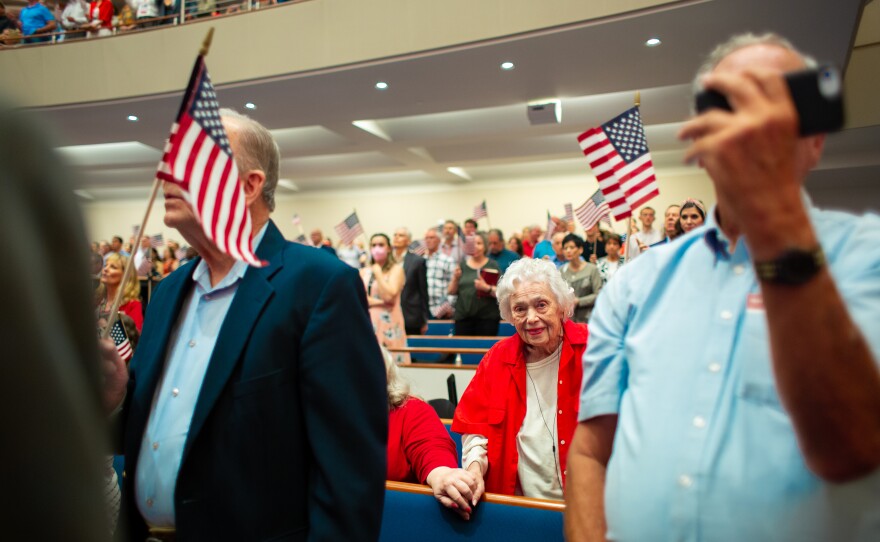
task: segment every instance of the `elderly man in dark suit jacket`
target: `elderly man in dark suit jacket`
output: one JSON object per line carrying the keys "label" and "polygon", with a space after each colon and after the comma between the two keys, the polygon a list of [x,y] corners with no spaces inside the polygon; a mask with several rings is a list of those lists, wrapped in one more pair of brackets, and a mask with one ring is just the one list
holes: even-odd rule
{"label": "elderly man in dark suit jacket", "polygon": [[406,227],[400,227],[395,230],[392,241],[395,260],[402,264],[405,274],[405,283],[401,298],[401,307],[405,322],[405,328],[407,335],[423,335],[427,329],[427,322],[430,317],[430,311],[428,301],[426,260],[420,256],[409,251],[408,248],[412,240],[411,232]]}
{"label": "elderly man in dark suit jacket", "polygon": [[[178,230],[201,256],[163,280],[150,303],[138,351],[132,361],[125,408],[124,445],[127,465],[124,498],[133,540],[174,536],[176,540],[346,540],[376,540],[380,529],[384,492],[387,416],[384,364],[368,316],[364,290],[356,271],[325,252],[286,241],[270,218],[278,174],[278,150],[267,129],[250,119],[226,110],[220,111],[239,167],[240,182],[252,217],[256,254],[269,265],[251,269],[221,252],[205,236],[191,208],[176,185],[165,183],[165,224]],[[122,395],[117,377],[108,387],[108,394]]]}

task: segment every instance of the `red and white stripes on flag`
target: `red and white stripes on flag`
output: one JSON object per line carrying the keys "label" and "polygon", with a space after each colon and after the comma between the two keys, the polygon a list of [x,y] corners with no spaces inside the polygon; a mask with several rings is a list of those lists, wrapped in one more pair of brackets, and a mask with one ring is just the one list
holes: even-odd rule
{"label": "red and white stripes on flag", "polygon": [[599,189],[594,194],[575,210],[575,214],[586,231],[589,230],[601,220],[603,220],[611,226],[608,216],[611,212],[609,206]]}
{"label": "red and white stripes on flag", "polygon": [[340,237],[342,243],[347,245],[353,242],[358,236],[363,234],[364,232],[357,216],[356,212],[354,212],[334,228],[336,232]]}
{"label": "red and white stripes on flag", "polygon": [[408,250],[413,253],[420,256],[425,256],[427,252],[427,248],[425,244],[422,240],[415,240],[409,245]]}
{"label": "red and white stripes on flag", "polygon": [[475,221],[488,216],[487,208],[485,199],[482,202],[474,207],[473,218]]}
{"label": "red and white stripes on flag", "polygon": [[164,245],[164,238],[162,233],[158,233],[150,237],[151,248],[157,248],[157,249]]}
{"label": "red and white stripes on flag", "polygon": [[615,219],[620,220],[630,216],[632,211],[659,194],[658,187],[640,116],[638,107],[633,107],[602,125],[590,129],[578,136],[579,144],[588,160],[599,182],[599,186]]}
{"label": "red and white stripes on flag", "polygon": [[472,256],[475,252],[475,243],[476,235],[467,235],[463,237],[465,239],[463,247],[463,251],[465,255]]}
{"label": "red and white stripes on flag", "polygon": [[294,214],[291,220],[292,224],[295,225],[299,225],[301,224],[301,220],[300,215],[296,214]]}
{"label": "red and white stripes on flag", "polygon": [[179,184],[198,217],[207,236],[224,253],[256,267],[266,265],[254,255],[252,244],[252,221],[239,180],[239,175],[218,109],[219,105],[201,54],[197,59],[176,121],[173,126],[157,175],[162,180]]}
{"label": "red and white stripes on flag", "polygon": [[566,203],[564,206],[565,214],[564,219],[569,225],[574,221],[573,208],[572,203]]}

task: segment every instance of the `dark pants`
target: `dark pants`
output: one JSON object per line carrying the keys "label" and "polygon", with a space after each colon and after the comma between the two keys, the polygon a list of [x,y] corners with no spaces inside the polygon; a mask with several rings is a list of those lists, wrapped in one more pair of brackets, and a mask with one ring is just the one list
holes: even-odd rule
{"label": "dark pants", "polygon": [[470,318],[459,320],[455,320],[454,325],[454,335],[459,336],[498,336],[499,321],[494,319],[490,320]]}

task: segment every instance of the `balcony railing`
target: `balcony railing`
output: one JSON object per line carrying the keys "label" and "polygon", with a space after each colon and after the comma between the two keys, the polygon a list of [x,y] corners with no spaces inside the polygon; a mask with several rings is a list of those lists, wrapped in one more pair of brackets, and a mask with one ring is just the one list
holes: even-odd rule
{"label": "balcony railing", "polygon": [[103,38],[147,30],[153,30],[169,26],[181,25],[216,17],[222,17],[264,9],[303,3],[310,0],[185,0],[181,11],[180,0],[175,0],[172,13],[150,18],[136,18],[131,11],[124,9],[113,16],[111,28],[100,28],[91,24],[85,24],[77,28],[23,36],[20,32],[5,31],[0,36],[0,50],[68,42],[82,39]]}

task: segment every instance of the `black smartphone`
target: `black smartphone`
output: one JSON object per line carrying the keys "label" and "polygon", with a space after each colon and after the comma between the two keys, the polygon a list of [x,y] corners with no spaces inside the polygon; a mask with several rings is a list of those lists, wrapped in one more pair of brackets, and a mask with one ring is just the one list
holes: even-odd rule
{"label": "black smartphone", "polygon": [[[836,131],[841,129],[844,123],[842,88],[842,80],[839,70],[831,66],[822,66],[818,68],[790,72],[784,75],[798,113],[800,123],[799,132],[801,136],[806,136]],[[715,107],[731,111],[732,109],[725,96],[715,90],[705,90],[696,95],[696,110],[698,114]]]}

